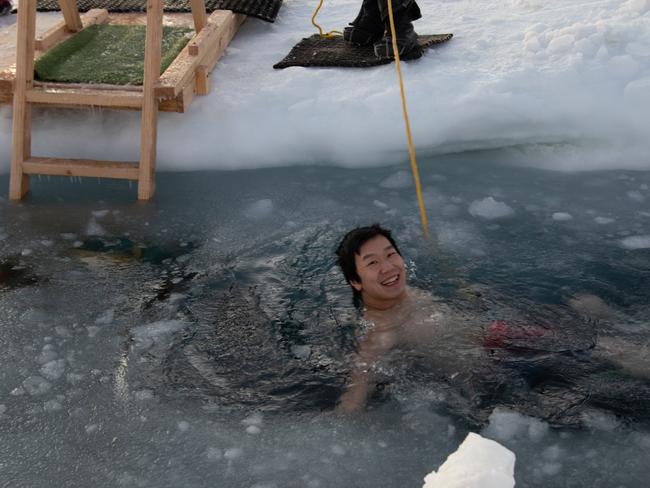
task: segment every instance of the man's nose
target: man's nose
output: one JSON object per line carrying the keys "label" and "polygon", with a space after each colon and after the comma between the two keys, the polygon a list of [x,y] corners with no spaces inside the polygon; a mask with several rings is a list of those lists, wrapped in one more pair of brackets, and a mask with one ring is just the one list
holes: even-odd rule
{"label": "man's nose", "polygon": [[381,263],[381,270],[382,272],[386,272],[391,271],[393,266],[392,265],[388,260],[382,260]]}

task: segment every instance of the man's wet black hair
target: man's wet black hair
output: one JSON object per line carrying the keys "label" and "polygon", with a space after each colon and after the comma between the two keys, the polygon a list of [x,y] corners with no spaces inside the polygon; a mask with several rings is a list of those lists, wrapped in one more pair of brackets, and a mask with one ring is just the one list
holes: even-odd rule
{"label": "man's wet black hair", "polygon": [[[347,233],[343,238],[336,251],[338,258],[338,263],[348,284],[354,281],[361,281],[356,268],[355,255],[360,254],[360,248],[369,240],[377,236],[383,236],[389,241],[398,254],[401,254],[391,234],[390,230],[383,228],[377,223],[368,226],[356,228]],[[360,298],[360,293],[352,287],[355,298]]]}

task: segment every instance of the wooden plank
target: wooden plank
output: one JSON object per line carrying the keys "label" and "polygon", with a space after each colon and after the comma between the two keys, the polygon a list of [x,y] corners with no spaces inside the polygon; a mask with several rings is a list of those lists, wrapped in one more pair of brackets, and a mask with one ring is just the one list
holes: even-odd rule
{"label": "wooden plank", "polygon": [[23,162],[23,171],[27,174],[34,174],[60,176],[97,177],[101,177],[117,179],[137,180],[139,175],[138,162],[132,162],[105,161],[91,160],[69,159],[37,157],[33,157]]}
{"label": "wooden plank", "polygon": [[192,82],[186,86],[184,90],[174,99],[163,100],[159,102],[159,110],[169,112],[185,113],[194,98],[195,90],[195,83],[193,79]]}
{"label": "wooden plank", "polygon": [[27,90],[31,88],[33,82],[34,62],[34,48],[36,13],[36,0],[22,0],[18,11],[17,28],[15,90],[13,104],[12,151],[9,196],[11,200],[20,200],[29,189],[29,178],[23,171],[23,162],[31,156],[31,106],[26,102],[25,95]]}
{"label": "wooden plank", "polygon": [[157,142],[158,101],[154,88],[159,84],[161,60],[163,6],[163,0],[147,0],[147,23],[145,45],[145,53],[143,89],[143,100],[141,124],[141,138],[138,189],[138,200],[148,200],[153,196],[155,189],[155,165]]}
{"label": "wooden plank", "polygon": [[[203,59],[214,59],[214,63],[221,56],[246,16],[228,11],[217,10],[211,15],[208,24],[181,52],[163,74],[160,79],[160,86],[156,91],[161,98],[172,98],[178,95],[194,76],[197,68],[202,65],[209,66]],[[189,52],[191,44],[198,49],[198,55],[192,56]]]}
{"label": "wooden plank", "polygon": [[208,51],[214,44],[219,34],[219,31],[227,24],[233,13],[229,11],[217,10],[211,14],[205,29],[198,33],[188,42],[187,47],[189,55],[196,56],[205,55],[205,51]]}
{"label": "wooden plank", "polygon": [[[66,21],[64,20],[49,29],[36,39],[35,47],[37,51],[44,52],[58,44],[67,38],[71,36],[72,32],[67,27]],[[80,16],[83,27],[83,29],[92,25],[105,23],[109,18],[108,10],[104,9],[92,9]]]}
{"label": "wooden plank", "polygon": [[235,18],[232,28],[233,29],[229,37],[222,47],[220,44],[220,48],[212,51],[204,58],[201,64],[206,66],[208,72],[211,72],[229,44],[241,25],[247,20],[247,16],[243,14],[234,14]]}
{"label": "wooden plank", "polygon": [[196,33],[198,33],[206,26],[207,22],[207,15],[204,0],[191,0],[190,2],[195,28]]}
{"label": "wooden plank", "polygon": [[77,32],[81,30],[83,26],[79,13],[77,5],[76,0],[59,0],[58,2],[66,24],[67,28],[70,32]]}
{"label": "wooden plank", "polygon": [[143,96],[142,92],[130,91],[108,90],[72,89],[45,88],[33,88],[26,92],[26,101],[36,104],[44,104],[62,106],[89,106],[122,109],[138,109],[142,107],[143,103]]}
{"label": "wooden plank", "polygon": [[195,82],[196,87],[195,91],[197,95],[206,95],[210,92],[210,87],[207,68],[204,66],[199,66],[196,71]]}

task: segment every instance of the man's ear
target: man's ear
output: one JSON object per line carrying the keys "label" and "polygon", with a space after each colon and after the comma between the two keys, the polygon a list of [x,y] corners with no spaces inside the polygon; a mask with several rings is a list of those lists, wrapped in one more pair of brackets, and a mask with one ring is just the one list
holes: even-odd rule
{"label": "man's ear", "polygon": [[350,284],[357,292],[360,292],[362,289],[362,284],[359,282],[351,279]]}

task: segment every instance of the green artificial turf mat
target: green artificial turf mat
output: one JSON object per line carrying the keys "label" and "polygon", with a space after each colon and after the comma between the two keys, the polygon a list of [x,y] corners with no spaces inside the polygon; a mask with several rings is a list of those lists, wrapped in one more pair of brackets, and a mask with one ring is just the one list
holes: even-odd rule
{"label": "green artificial turf mat", "polygon": [[[96,83],[122,85],[142,85],[144,73],[144,49],[146,29],[144,25],[106,25],[102,24],[88,27],[47,52],[35,62],[35,76],[37,80],[72,83]],[[172,62],[191,38],[192,28],[163,26],[161,74]]]}

